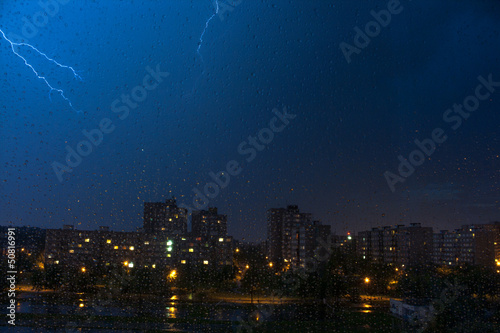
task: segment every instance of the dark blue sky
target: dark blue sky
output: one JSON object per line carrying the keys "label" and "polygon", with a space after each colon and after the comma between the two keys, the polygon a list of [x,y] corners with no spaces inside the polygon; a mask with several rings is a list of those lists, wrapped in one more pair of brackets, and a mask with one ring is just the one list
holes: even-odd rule
{"label": "dark blue sky", "polygon": [[[356,26],[362,28],[374,18],[369,13],[387,8],[387,1],[236,1],[237,7],[211,19],[201,46],[202,61],[196,51],[206,21],[214,12],[213,2],[208,1],[107,1],[73,0],[59,6],[55,15],[40,19],[36,33],[25,40],[59,62],[76,68],[85,81],[75,80],[71,74],[24,47],[17,48],[55,87],[63,89],[80,113],[75,113],[60,96],[52,92],[50,101],[48,88],[10,49],[9,42],[0,38],[1,83],[0,126],[2,175],[0,185],[0,223],[55,228],[74,223],[78,228],[93,229],[106,224],[117,230],[132,230],[142,225],[142,209],[144,201],[162,201],[174,194],[180,203],[192,205],[193,187],[201,188],[211,180],[209,173],[223,170],[230,159],[240,162],[243,170],[210,203],[229,215],[229,234],[252,241],[265,237],[266,209],[295,203],[339,233],[382,225],[419,222],[438,229],[459,227],[463,223],[481,223],[500,219],[499,159],[500,87],[455,131],[442,119],[445,111],[474,93],[480,75],[500,82],[500,4],[496,1],[401,1],[402,11],[348,63],[339,47],[342,42],[353,44]],[[397,173],[399,154],[407,157],[416,147],[413,141],[429,138],[434,128],[442,128],[449,137],[405,182],[396,184],[394,194],[389,188],[383,172]],[[53,162],[65,163],[66,146],[74,147],[85,138],[81,131],[95,129],[103,118],[110,119],[115,129],[60,182],[53,170]],[[238,153],[238,145],[267,126],[274,115],[271,110],[284,108],[297,115],[251,163]],[[142,83],[149,66],[170,73],[123,121],[111,110],[112,102]],[[23,26],[43,9],[34,1],[5,0],[0,3],[0,29],[11,36],[23,36]]]}

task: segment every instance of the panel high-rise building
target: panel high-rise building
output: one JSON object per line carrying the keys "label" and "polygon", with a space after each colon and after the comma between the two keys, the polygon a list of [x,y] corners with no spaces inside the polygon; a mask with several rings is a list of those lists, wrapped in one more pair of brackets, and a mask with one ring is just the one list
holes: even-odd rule
{"label": "panel high-rise building", "polygon": [[303,267],[307,259],[313,256],[320,240],[329,236],[330,232],[329,226],[324,226],[318,221],[312,221],[312,215],[309,213],[301,213],[297,205],[290,205],[285,208],[275,208],[269,209],[267,215],[268,227],[268,259],[280,266],[289,264],[293,267]]}
{"label": "panel high-rise building", "polygon": [[488,224],[478,224],[464,225],[460,228],[452,231],[444,230],[440,231],[440,233],[434,234],[434,247],[433,260],[435,264],[442,265],[462,265],[467,264],[471,265],[496,266],[500,259],[500,255],[498,245],[500,238],[500,222]]}
{"label": "panel high-rise building", "polygon": [[143,224],[145,233],[149,233],[171,235],[187,235],[187,209],[183,208],[177,206],[176,199],[172,198],[173,199],[167,199],[165,203],[159,202],[148,202],[144,203],[144,219]]}
{"label": "panel high-rise building", "polygon": [[227,215],[218,214],[217,208],[211,207],[206,210],[193,211],[191,219],[191,223],[192,227],[191,229],[193,237],[213,237],[218,238],[227,236]]}
{"label": "panel high-rise building", "polygon": [[401,225],[391,226],[386,226],[378,228],[373,228],[368,231],[363,231],[358,233],[358,251],[362,258],[376,262],[405,266],[424,264],[432,262],[433,242],[433,231],[431,227],[422,227],[420,223],[411,223],[410,226]]}

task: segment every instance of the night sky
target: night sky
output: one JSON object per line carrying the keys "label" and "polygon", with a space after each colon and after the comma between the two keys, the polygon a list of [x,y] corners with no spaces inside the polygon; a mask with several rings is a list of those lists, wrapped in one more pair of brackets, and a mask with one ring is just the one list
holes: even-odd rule
{"label": "night sky", "polygon": [[[11,51],[9,43],[0,37],[0,135],[1,141],[0,224],[58,228],[70,223],[81,229],[95,229],[104,224],[115,230],[133,230],[141,226],[144,201],[162,201],[175,195],[179,203],[192,206],[195,187],[203,191],[203,186],[212,180],[209,173],[225,170],[228,162],[235,159],[241,166],[241,174],[232,176],[228,184],[209,204],[228,216],[228,232],[237,238],[253,241],[266,238],[266,209],[294,204],[332,227],[334,232],[359,231],[376,226],[419,222],[436,230],[455,228],[467,223],[484,223],[500,219],[500,142],[497,136],[500,123],[500,86],[455,130],[442,118],[445,111],[474,93],[481,76],[500,83],[500,3],[496,1],[401,1],[401,10],[364,49],[351,55],[349,64],[340,47],[342,42],[354,45],[355,29],[375,20],[369,11],[386,9],[390,1],[316,1],[240,0],[231,2],[236,6],[210,20],[200,48],[201,57],[197,52],[202,31],[215,8],[211,0],[139,1],[62,0],[56,14],[40,17],[37,1],[1,0],[0,5],[0,27],[8,36],[22,36],[25,23],[38,17],[40,27],[24,40],[64,65],[73,66],[84,79],[76,80],[69,70],[57,66],[26,47],[16,48],[54,86],[61,89],[80,113],[75,112],[55,91],[49,96],[49,88]],[[442,128],[449,139],[437,146],[433,154],[392,192],[383,174],[387,171],[398,174],[398,154],[407,157],[416,147],[414,140],[428,139],[435,128]],[[74,149],[85,137],[82,131],[96,129],[104,118],[113,130],[60,181],[53,170],[54,161],[66,165],[66,145]],[[238,145],[268,126],[276,110],[296,115],[251,162],[238,151]],[[168,72],[126,116],[120,96],[131,94],[148,73],[148,68]]]}

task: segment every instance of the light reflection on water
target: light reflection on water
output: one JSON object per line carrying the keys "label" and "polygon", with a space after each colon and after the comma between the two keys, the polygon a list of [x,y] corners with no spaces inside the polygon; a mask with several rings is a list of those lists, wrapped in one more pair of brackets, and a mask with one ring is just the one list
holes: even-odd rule
{"label": "light reflection on water", "polygon": [[[162,300],[141,299],[127,300],[95,300],[91,297],[85,298],[80,296],[70,300],[56,300],[48,298],[39,298],[23,299],[17,302],[17,313],[48,314],[75,315],[84,317],[89,316],[132,317],[150,317],[187,320],[185,325],[189,325],[194,318],[200,318],[217,321],[238,322],[238,318],[248,318],[259,314],[254,312],[255,308],[247,304],[220,303],[197,303],[173,301],[169,298]],[[256,321],[278,321],[301,317],[306,315],[312,317],[318,314],[318,309],[312,305],[296,304],[287,304],[281,306],[277,306],[273,309],[271,317],[259,318],[252,318]],[[367,314],[383,310],[380,306],[364,303],[353,305],[351,311]],[[95,323],[101,323],[101,319],[94,318]],[[15,332],[29,332],[21,330]],[[84,328],[82,332],[87,332]],[[171,328],[166,326],[167,330]]]}
{"label": "light reflection on water", "polygon": [[166,313],[166,317],[169,318],[175,319],[177,318],[176,315],[177,309],[174,307],[166,307],[167,312]]}

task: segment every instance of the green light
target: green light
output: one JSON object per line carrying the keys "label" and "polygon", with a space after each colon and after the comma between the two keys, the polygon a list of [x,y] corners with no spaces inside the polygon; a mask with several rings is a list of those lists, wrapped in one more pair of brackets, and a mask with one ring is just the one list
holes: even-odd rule
{"label": "green light", "polygon": [[167,246],[170,246],[174,243],[170,240],[167,241]]}

